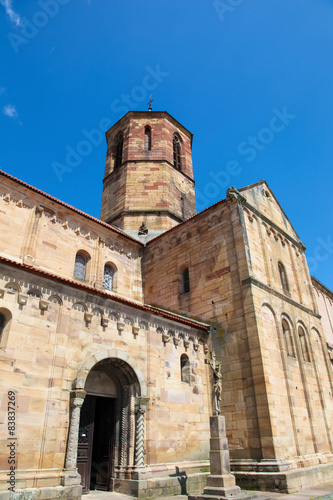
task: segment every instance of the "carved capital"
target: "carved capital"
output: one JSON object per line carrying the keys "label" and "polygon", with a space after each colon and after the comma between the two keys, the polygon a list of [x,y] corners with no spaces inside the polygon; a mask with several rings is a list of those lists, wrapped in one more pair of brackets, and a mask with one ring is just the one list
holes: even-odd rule
{"label": "carved capital", "polygon": [[135,400],[137,409],[139,408],[143,409],[147,409],[146,408],[149,402],[150,398],[148,397],[136,397]]}
{"label": "carved capital", "polygon": [[70,396],[71,406],[74,407],[80,406],[81,407],[83,403],[86,396],[86,391],[85,391],[82,389],[79,389],[71,391]]}

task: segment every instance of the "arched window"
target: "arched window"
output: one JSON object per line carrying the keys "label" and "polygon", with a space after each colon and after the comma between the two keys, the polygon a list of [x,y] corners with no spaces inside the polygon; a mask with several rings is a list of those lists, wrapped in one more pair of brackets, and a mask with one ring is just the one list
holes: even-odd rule
{"label": "arched window", "polygon": [[144,147],[144,150],[149,151],[151,150],[151,128],[148,126],[146,126],[145,129]]}
{"label": "arched window", "polygon": [[283,318],[282,323],[283,337],[284,339],[287,355],[295,358],[295,353],[294,344],[292,336],[292,333],[288,322],[284,319]]}
{"label": "arched window", "polygon": [[306,362],[310,362],[310,355],[308,343],[304,329],[300,326],[298,328],[298,332],[301,348],[303,359]]}
{"label": "arched window", "polygon": [[1,337],[5,326],[6,320],[5,316],[1,313],[0,314],[0,339]]}
{"label": "arched window", "polygon": [[286,273],[284,265],[280,262],[279,261],[278,265],[280,277],[282,287],[285,292],[289,292],[289,287]]}
{"label": "arched window", "polygon": [[173,138],[173,158],[174,168],[180,171],[181,171],[181,146],[180,141],[177,135],[174,135]]}
{"label": "arched window", "polygon": [[120,167],[122,163],[123,145],[123,137],[121,134],[118,139],[117,146],[115,164],[115,168],[119,168]]}
{"label": "arched window", "polygon": [[113,284],[114,270],[110,265],[106,264],[104,268],[103,285],[103,287],[109,290],[113,290]]}
{"label": "arched window", "polygon": [[182,382],[190,383],[190,364],[188,356],[186,354],[182,354],[180,359],[181,379]]}
{"label": "arched window", "polygon": [[189,273],[189,269],[186,267],[182,272],[182,277],[183,293],[187,293],[190,292],[190,286]]}
{"label": "arched window", "polygon": [[74,277],[78,279],[84,280],[85,278],[87,261],[86,257],[80,253],[77,253],[76,256],[75,260],[74,273]]}
{"label": "arched window", "polygon": [[3,348],[6,346],[7,341],[9,333],[9,327],[12,316],[10,311],[6,309],[2,309],[2,312],[0,312],[0,347]]}

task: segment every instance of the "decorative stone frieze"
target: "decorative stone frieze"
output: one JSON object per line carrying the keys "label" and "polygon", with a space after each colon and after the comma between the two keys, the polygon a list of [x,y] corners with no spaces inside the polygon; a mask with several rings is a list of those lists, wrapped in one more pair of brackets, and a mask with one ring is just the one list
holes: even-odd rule
{"label": "decorative stone frieze", "polygon": [[125,323],[119,322],[117,324],[117,328],[120,335],[124,329],[125,325]]}
{"label": "decorative stone frieze", "polygon": [[92,320],[93,314],[88,312],[84,312],[84,321],[88,324],[90,324]]}
{"label": "decorative stone frieze", "polygon": [[21,307],[26,305],[28,300],[28,296],[27,295],[19,294],[18,293],[18,297],[17,299],[18,303]]}
{"label": "decorative stone frieze", "polygon": [[110,320],[110,318],[103,316],[102,315],[101,321],[101,325],[103,328],[107,328]]}
{"label": "decorative stone frieze", "polygon": [[49,306],[49,302],[46,300],[40,299],[39,303],[39,307],[41,311],[45,311],[47,310]]}

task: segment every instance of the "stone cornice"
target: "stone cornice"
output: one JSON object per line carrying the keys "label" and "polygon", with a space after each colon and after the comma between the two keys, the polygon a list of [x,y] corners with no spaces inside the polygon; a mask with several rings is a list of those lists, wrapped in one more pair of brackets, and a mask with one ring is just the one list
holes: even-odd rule
{"label": "stone cornice", "polygon": [[307,249],[306,248],[303,243],[298,240],[295,239],[271,220],[254,207],[244,199],[240,200],[241,205],[242,205],[253,212],[253,213],[267,224],[268,224],[278,232],[280,233],[293,244],[303,252]]}
{"label": "stone cornice", "polygon": [[183,219],[182,219],[174,213],[169,210],[165,209],[151,209],[144,208],[140,209],[123,209],[118,212],[109,220],[109,224],[110,224],[118,218],[122,216],[123,215],[129,215],[133,214],[133,215],[145,213],[150,214],[159,214],[164,213],[171,216],[173,218],[179,223],[183,222]]}
{"label": "stone cornice", "polygon": [[331,300],[333,300],[333,291],[328,288],[316,278],[313,276],[311,276],[311,280],[314,287],[318,289],[323,293],[330,297]]}
{"label": "stone cornice", "polygon": [[273,289],[265,284],[256,279],[252,277],[248,277],[242,281],[242,286],[248,285],[252,285],[257,287],[285,301],[294,306],[315,317],[319,319],[322,317],[314,311],[310,309],[296,301],[292,299],[286,295],[278,291]]}
{"label": "stone cornice", "polygon": [[0,256],[0,265],[2,264],[8,266],[48,279],[50,279],[54,281],[97,296],[132,307],[139,310],[177,322],[208,333],[209,325],[204,323],[182,317],[179,315],[175,315],[171,312],[161,309],[154,308],[142,303],[131,301],[122,297],[118,296],[111,292],[108,292],[94,288],[88,285],[44,271],[32,266],[8,259]]}

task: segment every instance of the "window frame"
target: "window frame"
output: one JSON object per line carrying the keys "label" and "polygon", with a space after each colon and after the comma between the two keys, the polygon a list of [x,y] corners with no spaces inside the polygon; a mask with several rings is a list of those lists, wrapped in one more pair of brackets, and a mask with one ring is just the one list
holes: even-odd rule
{"label": "window frame", "polygon": [[181,294],[185,294],[190,293],[191,290],[190,285],[190,281],[189,270],[188,266],[181,268],[181,283],[180,292]]}
{"label": "window frame", "polygon": [[152,134],[151,127],[148,125],[146,125],[144,131],[144,150],[149,152],[152,148]]}
{"label": "window frame", "polygon": [[[76,252],[75,258],[73,272],[73,277],[81,281],[85,281],[87,280],[88,272],[88,266],[90,259],[90,255],[86,252],[82,250],[80,250]],[[77,273],[77,269],[79,265],[78,260],[80,258],[84,259],[84,269],[83,278],[81,273]],[[81,261],[81,265],[83,264]]]}
{"label": "window frame", "polygon": [[[114,291],[114,287],[115,273],[116,271],[113,265],[109,263],[105,263],[103,273],[103,288],[110,291]],[[106,269],[110,269],[112,271],[111,282],[111,286],[109,287],[105,286],[106,270]]]}
{"label": "window frame", "polygon": [[174,168],[178,171],[182,171],[182,157],[181,152],[182,148],[181,141],[178,135],[175,133],[173,136],[173,164]]}
{"label": "window frame", "polygon": [[189,358],[187,354],[186,353],[182,353],[180,357],[180,365],[181,381],[190,385],[191,379],[191,366]]}
{"label": "window frame", "polygon": [[124,135],[120,134],[117,139],[116,148],[115,160],[114,165],[114,169],[117,169],[121,167],[123,160],[123,140],[124,142],[123,136]]}
{"label": "window frame", "polygon": [[[283,336],[286,350],[287,356],[291,358],[296,359],[296,353],[292,332],[292,328],[288,320],[284,317],[282,317],[281,322]],[[285,327],[286,324],[286,329]]]}
{"label": "window frame", "polygon": [[297,327],[297,331],[300,345],[301,349],[302,357],[304,362],[311,363],[311,358],[310,354],[309,341],[308,341],[306,329],[305,329],[301,323]]}
{"label": "window frame", "polygon": [[289,283],[286,271],[284,264],[280,261],[278,261],[278,267],[280,279],[280,281],[283,291],[287,293],[290,293],[290,290]]}

